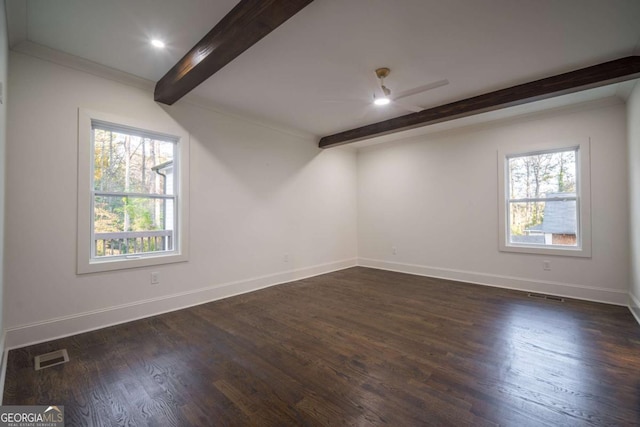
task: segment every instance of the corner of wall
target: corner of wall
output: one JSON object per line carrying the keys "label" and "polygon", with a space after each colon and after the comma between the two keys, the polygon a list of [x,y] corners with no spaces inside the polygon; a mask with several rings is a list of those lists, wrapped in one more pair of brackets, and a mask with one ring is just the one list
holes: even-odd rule
{"label": "corner of wall", "polygon": [[632,314],[638,323],[639,325],[640,323],[640,301],[637,297],[636,298],[632,292],[629,292],[629,308]]}
{"label": "corner of wall", "polygon": [[5,159],[7,112],[6,107],[8,67],[8,33],[6,13],[6,4],[5,0],[0,0],[0,78],[2,102],[0,105],[0,336],[0,355],[2,358],[0,361],[0,406],[2,403],[2,398],[4,390],[4,381],[6,368],[5,335],[3,316],[4,316],[4,300],[3,296],[4,292],[4,211],[5,185]]}
{"label": "corner of wall", "polygon": [[5,383],[7,366],[8,354],[8,350],[5,350],[6,336],[6,331],[3,331],[0,340],[0,407],[3,403],[4,389]]}
{"label": "corner of wall", "polygon": [[637,195],[640,188],[640,84],[636,82],[627,101],[627,145],[629,192],[629,208],[630,244],[629,251],[630,261],[629,309],[640,325],[640,301],[636,295],[640,294],[640,263],[638,263],[636,254],[640,253],[640,199]]}

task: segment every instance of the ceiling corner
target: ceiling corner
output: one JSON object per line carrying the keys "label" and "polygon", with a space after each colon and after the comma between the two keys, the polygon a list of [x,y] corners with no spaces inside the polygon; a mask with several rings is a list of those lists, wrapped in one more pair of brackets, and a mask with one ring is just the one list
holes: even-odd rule
{"label": "ceiling corner", "polygon": [[8,32],[9,46],[11,48],[27,40],[27,12],[28,0],[6,0],[6,12]]}
{"label": "ceiling corner", "polygon": [[629,98],[635,86],[640,79],[629,80],[631,81],[622,82],[617,84],[616,91],[615,95],[623,101],[626,102]]}

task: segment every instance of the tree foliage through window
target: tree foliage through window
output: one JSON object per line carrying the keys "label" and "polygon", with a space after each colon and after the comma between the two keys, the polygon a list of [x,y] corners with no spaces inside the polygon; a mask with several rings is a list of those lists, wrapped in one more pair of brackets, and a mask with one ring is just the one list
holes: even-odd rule
{"label": "tree foliage through window", "polygon": [[110,126],[93,125],[93,175],[92,179],[93,207],[93,255],[97,257],[108,256],[116,256],[154,252],[173,249],[174,241],[175,198],[174,189],[174,163],[176,143],[139,131],[114,128]]}
{"label": "tree foliage through window", "polygon": [[[146,137],[132,135],[96,128],[94,132],[94,192],[105,193],[165,194],[167,189],[166,176],[153,168],[159,165],[166,164],[173,160],[175,144]],[[164,213],[162,207],[163,200],[144,197],[122,196],[101,196],[96,199],[94,214],[95,218],[95,232],[142,231],[164,229]]]}
{"label": "tree foliage through window", "polygon": [[576,162],[577,150],[573,149],[567,151],[540,153],[508,158],[509,211],[510,229],[511,235],[525,235],[543,223],[546,199],[568,195],[575,197],[576,191]]}

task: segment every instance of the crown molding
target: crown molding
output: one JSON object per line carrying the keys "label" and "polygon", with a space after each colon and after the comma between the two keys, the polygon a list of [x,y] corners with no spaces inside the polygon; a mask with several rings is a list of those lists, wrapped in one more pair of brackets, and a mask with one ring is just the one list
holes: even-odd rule
{"label": "crown molding", "polygon": [[[13,51],[72,69],[90,74],[149,92],[152,98],[155,82],[126,72],[122,71],[67,53],[31,41],[25,40],[10,48]],[[211,111],[235,119],[246,122],[309,141],[314,144],[318,136],[314,134],[275,123],[256,117],[248,115],[222,107],[210,100],[194,93],[190,93],[180,101],[193,106]]]}
{"label": "crown molding", "polygon": [[95,62],[51,48],[28,40],[25,40],[11,47],[11,50],[43,60],[55,63],[70,68],[135,87],[146,90],[153,90],[155,82]]}

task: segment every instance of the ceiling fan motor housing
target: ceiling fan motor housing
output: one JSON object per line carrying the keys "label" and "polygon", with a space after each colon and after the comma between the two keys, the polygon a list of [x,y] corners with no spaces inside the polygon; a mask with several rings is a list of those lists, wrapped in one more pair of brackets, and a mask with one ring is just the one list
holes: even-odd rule
{"label": "ceiling fan motor housing", "polygon": [[376,74],[379,79],[383,79],[386,78],[389,74],[390,73],[390,69],[385,67],[380,68],[376,69]]}

